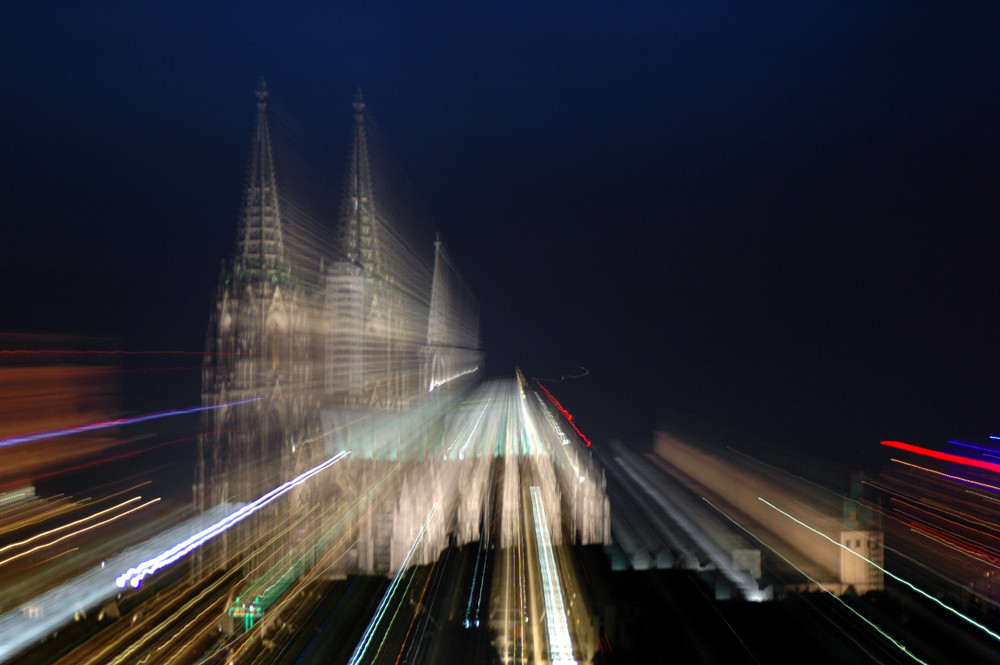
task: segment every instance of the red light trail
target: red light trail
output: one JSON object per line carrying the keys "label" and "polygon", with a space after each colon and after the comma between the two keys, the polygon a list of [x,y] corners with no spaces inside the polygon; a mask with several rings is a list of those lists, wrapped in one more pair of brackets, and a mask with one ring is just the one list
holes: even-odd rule
{"label": "red light trail", "polygon": [[988,470],[1000,473],[1000,464],[996,463],[972,459],[949,453],[942,452],[897,441],[882,441],[881,444],[887,446],[942,460]]}
{"label": "red light trail", "polygon": [[536,380],[536,384],[541,388],[548,398],[566,419],[580,437],[585,443],[587,447],[591,447],[591,442],[579,429],[573,421],[573,417],[571,413],[567,411],[549,391],[542,385],[540,381]]}

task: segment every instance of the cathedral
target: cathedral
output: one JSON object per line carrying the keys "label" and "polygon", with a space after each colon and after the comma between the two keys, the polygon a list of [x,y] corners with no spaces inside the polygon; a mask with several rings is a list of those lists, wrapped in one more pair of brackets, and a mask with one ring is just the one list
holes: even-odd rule
{"label": "cathedral", "polygon": [[[478,305],[439,240],[425,252],[406,241],[407,235],[380,205],[373,179],[364,103],[359,94],[353,103],[353,134],[332,255],[318,257],[296,249],[306,235],[284,208],[295,204],[282,198],[268,117],[268,92],[262,80],[256,92],[257,105],[248,170],[233,253],[223,264],[210,316],[202,378],[202,404],[219,407],[205,412],[200,439],[193,499],[201,512],[219,504],[243,505],[344,449],[351,451],[350,469],[299,489],[227,535],[200,556],[197,574],[235,565],[258,571],[297,560],[297,568],[315,566],[317,558],[335,552],[330,574],[389,571],[394,563],[392,514],[399,512],[399,493],[412,492],[418,473],[399,473],[399,463],[418,464],[427,457],[427,440],[442,410],[426,406],[441,395],[456,394],[479,380],[482,364]],[[388,473],[387,459],[397,462],[382,491],[357,501],[359,490]],[[337,497],[350,497],[358,515],[344,515],[331,508]],[[423,438],[408,439],[414,417],[424,419]]]}

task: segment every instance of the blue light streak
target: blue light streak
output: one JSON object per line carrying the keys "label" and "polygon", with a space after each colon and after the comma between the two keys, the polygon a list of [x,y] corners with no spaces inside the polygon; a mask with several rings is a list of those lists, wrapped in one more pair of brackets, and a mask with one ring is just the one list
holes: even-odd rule
{"label": "blue light streak", "polygon": [[386,610],[387,605],[398,586],[413,554],[439,504],[435,502],[409,550],[404,558],[391,584],[382,599],[353,654],[348,665],[357,665],[363,657]]}
{"label": "blue light streak", "polygon": [[988,455],[986,456],[996,457],[997,453],[1000,453],[1000,450],[994,448],[990,448],[956,440],[949,440],[948,443],[982,451]]}
{"label": "blue light streak", "polygon": [[0,440],[0,448],[18,444],[75,434],[144,422],[156,419],[179,415],[189,414],[257,401],[264,398],[258,397],[222,404],[188,408],[155,413],[109,421],[102,421],[85,425],[62,429],[10,437]]}

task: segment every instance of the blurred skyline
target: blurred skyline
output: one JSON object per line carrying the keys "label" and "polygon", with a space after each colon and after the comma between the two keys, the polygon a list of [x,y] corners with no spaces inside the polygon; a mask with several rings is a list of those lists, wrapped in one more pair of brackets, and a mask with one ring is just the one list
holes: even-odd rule
{"label": "blurred skyline", "polygon": [[[240,4],[39,6],[4,9],[0,37],[3,78],[8,94],[0,184],[5,238],[0,269],[8,285],[0,329],[113,337],[125,349],[202,351],[219,264],[233,245],[253,118],[253,90],[259,75],[267,78],[281,135],[304,170],[284,173],[331,228],[346,161],[353,93],[359,87],[432,227],[441,233],[480,302],[488,374],[509,376],[517,364],[530,376],[589,375],[552,388],[589,438],[647,443],[655,427],[677,420],[711,423],[782,446],[858,463],[885,438],[932,445],[946,438],[997,434],[996,253],[1000,204],[999,13],[972,3],[764,3],[718,2],[689,7],[648,3],[632,8],[559,8],[520,3],[432,12],[398,3],[351,8],[318,3],[300,9]],[[199,400],[199,372],[172,374],[161,390],[145,388],[164,410]]]}

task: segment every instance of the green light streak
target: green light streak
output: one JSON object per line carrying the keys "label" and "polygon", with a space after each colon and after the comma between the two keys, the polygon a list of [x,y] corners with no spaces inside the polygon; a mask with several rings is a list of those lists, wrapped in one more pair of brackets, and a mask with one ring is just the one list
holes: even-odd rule
{"label": "green light streak", "polygon": [[712,503],[708,499],[703,497],[703,500],[732,523],[771,551],[836,600],[889,641],[906,655],[922,665],[930,664],[910,652],[907,647],[891,636],[880,627],[848,604],[818,581],[797,566],[778,551],[765,542]]}
{"label": "green light streak", "polygon": [[984,625],[967,616],[902,578],[860,554],[842,545],[839,541],[835,540],[777,507],[761,497],[757,498],[764,504],[841,548],[846,550],[870,564],[904,585],[987,634],[994,639],[1000,641],[1000,635],[990,629]]}

